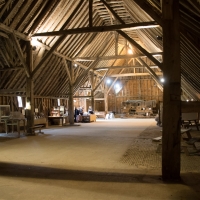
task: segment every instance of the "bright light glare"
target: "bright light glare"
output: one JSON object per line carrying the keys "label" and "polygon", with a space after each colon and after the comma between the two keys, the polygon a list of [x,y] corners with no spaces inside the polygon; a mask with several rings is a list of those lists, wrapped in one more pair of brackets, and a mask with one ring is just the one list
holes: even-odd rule
{"label": "bright light glare", "polygon": [[32,36],[31,41],[32,46],[37,46],[38,43],[37,38],[38,37],[33,37]]}
{"label": "bright light glare", "polygon": [[120,84],[116,83],[114,87],[116,95],[120,90],[122,89],[120,88],[122,88]]}
{"label": "bright light glare", "polygon": [[159,80],[163,83],[166,81],[164,80],[166,79],[162,78]]}
{"label": "bright light glare", "polygon": [[128,49],[128,54],[133,54],[133,53],[132,49]]}
{"label": "bright light glare", "polygon": [[121,29],[124,30],[128,30],[126,31],[139,29],[151,28],[155,28],[160,26],[158,25],[148,25],[144,26],[140,26],[128,28]]}
{"label": "bright light glare", "polygon": [[106,83],[109,84],[111,83],[111,80],[109,79],[107,79]]}
{"label": "bright light glare", "polygon": [[120,87],[119,84],[116,84],[115,87],[117,89],[121,88]]}
{"label": "bright light glare", "polygon": [[23,107],[22,99],[21,96],[17,96],[18,104],[19,107]]}
{"label": "bright light glare", "polygon": [[58,106],[60,106],[60,99],[57,99]]}

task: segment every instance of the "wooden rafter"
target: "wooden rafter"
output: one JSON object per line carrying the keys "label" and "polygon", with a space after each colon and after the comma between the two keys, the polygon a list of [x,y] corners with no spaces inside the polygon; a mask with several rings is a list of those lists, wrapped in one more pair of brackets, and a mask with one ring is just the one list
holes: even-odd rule
{"label": "wooden rafter", "polygon": [[64,35],[81,34],[87,33],[102,32],[108,32],[113,31],[127,29],[128,31],[128,28],[133,28],[137,29],[148,28],[148,25],[150,29],[152,26],[153,25],[157,26],[158,25],[155,21],[152,21],[148,22],[142,22],[126,24],[115,25],[107,26],[84,27],[82,28],[70,29],[58,31],[47,32],[39,33],[34,34],[32,37],[45,36],[57,36]]}
{"label": "wooden rafter", "polygon": [[[2,30],[10,34],[13,33],[20,39],[21,39],[25,41],[30,41],[31,38],[22,33],[20,33],[20,32],[13,29],[1,23],[0,24],[0,30]],[[61,58],[65,58],[67,60],[72,61],[74,60],[69,57],[55,50],[54,49],[53,54]],[[52,48],[38,41],[39,46],[45,47],[46,50],[50,51]],[[74,61],[74,63],[75,63],[81,67],[81,68],[86,69],[87,69],[87,66],[86,66],[81,63],[77,61]],[[66,24],[65,25],[66,27]],[[64,28],[64,25],[63,26]]]}
{"label": "wooden rafter", "polygon": [[2,56],[4,60],[9,67],[11,67],[6,55],[4,54],[6,53],[1,50],[3,49],[0,49],[0,53]]}
{"label": "wooden rafter", "polygon": [[[33,71],[31,75],[34,76],[37,72],[42,67],[45,62],[50,56],[57,48],[66,37],[65,35],[62,35],[55,43],[50,49],[49,51],[43,58]],[[80,1],[80,2],[72,13],[68,19],[62,27],[61,29],[66,27],[65,26],[69,23],[76,13],[80,7],[81,4],[82,6],[83,1]]]}
{"label": "wooden rafter", "polygon": [[35,67],[38,65],[42,58],[45,52],[45,47],[42,46],[39,50],[39,51],[33,64],[34,64],[34,68]]}
{"label": "wooden rafter", "polygon": [[76,80],[79,74],[81,68],[79,67],[81,66],[77,66],[77,69],[74,76],[75,76],[75,80]]}
{"label": "wooden rafter", "polygon": [[8,0],[6,3],[6,4],[3,8],[0,13],[0,19],[2,17],[5,12],[8,8],[10,4],[12,1],[13,0]]}
{"label": "wooden rafter", "polygon": [[13,44],[11,41],[12,40],[6,39],[5,42],[6,42],[5,45],[5,50],[9,61],[12,66],[15,66],[14,59],[17,60],[17,59],[14,53]]}
{"label": "wooden rafter", "polygon": [[163,86],[160,81],[158,75],[162,75],[163,74],[159,72],[155,72],[149,67],[151,66],[149,66],[144,62],[145,61],[140,58],[139,58],[137,59],[140,64],[144,66],[145,66],[146,71],[150,74],[148,75],[152,75],[151,76],[157,84],[160,90],[163,91]]}
{"label": "wooden rafter", "polygon": [[16,34],[11,34],[12,42],[13,40],[14,47],[21,62],[25,70],[27,77],[30,77],[30,73],[29,72],[28,67],[25,60],[24,61],[23,53],[21,49],[20,45],[15,35]]}
{"label": "wooden rafter", "polygon": [[[122,77],[133,76],[131,77],[138,76],[150,76],[149,72],[147,73],[143,72],[145,73],[141,72],[143,73],[125,73],[121,74],[123,73],[119,74],[114,74],[114,72],[111,76],[110,74],[109,77]],[[157,72],[155,73],[156,77],[158,74],[159,76],[164,74],[161,72]]]}
{"label": "wooden rafter", "polygon": [[110,70],[107,70],[97,85],[95,86],[94,91],[96,91],[101,84],[105,78],[109,71]]}
{"label": "wooden rafter", "polygon": [[[141,52],[148,57],[148,58],[162,69],[162,64],[156,59],[148,52],[143,48],[136,42],[124,32],[120,30],[117,30],[117,32],[121,35]],[[113,15],[120,23],[125,24],[125,23],[116,13],[104,0],[101,0],[110,11]]]}
{"label": "wooden rafter", "polygon": [[79,80],[74,83],[74,88],[77,88],[78,84],[80,87],[80,84],[83,78],[87,75],[89,71],[95,67],[98,61],[98,59],[92,63],[82,74],[79,78]]}
{"label": "wooden rafter", "polygon": [[[111,69],[119,69],[124,68],[128,69],[135,68],[145,68],[145,66],[143,65],[136,65],[130,66],[126,65],[128,66],[116,66],[102,67],[96,68],[93,70],[97,71],[101,71]],[[149,65],[150,68],[158,68],[158,66],[154,65]]]}
{"label": "wooden rafter", "polygon": [[[108,94],[118,79],[118,77],[116,77],[109,88],[108,87],[107,94]],[[121,74],[122,74],[125,69],[120,69],[122,70],[118,73]]]}
{"label": "wooden rafter", "polygon": [[73,83],[71,75],[68,64],[67,65],[67,61],[63,58],[63,62],[65,69],[67,73],[70,84],[71,85],[73,85]]}
{"label": "wooden rafter", "polygon": [[[78,61],[92,61],[97,59],[98,58],[100,60],[111,60],[115,59],[113,60],[118,59],[128,59],[141,57],[145,57],[148,55],[145,55],[141,53],[142,54],[130,55],[117,55],[109,56],[93,57],[74,57],[73,60]],[[147,53],[152,56],[155,55],[153,56],[158,55],[162,55],[162,52],[156,52],[152,53]]]}
{"label": "wooden rafter", "polygon": [[191,0],[187,0],[196,10],[196,12],[197,10],[199,14],[200,12],[200,5],[197,1]]}
{"label": "wooden rafter", "polygon": [[89,0],[89,27],[93,27],[93,15],[92,17],[93,13],[93,9],[92,11],[93,5],[93,0]]}
{"label": "wooden rafter", "polygon": [[0,36],[1,36],[8,39],[9,38],[7,34],[3,32],[0,31]]}
{"label": "wooden rafter", "polygon": [[162,26],[162,20],[161,15],[160,15],[154,11],[152,7],[151,8],[150,4],[146,4],[148,3],[144,0],[134,0],[135,3],[142,9],[151,17],[160,25]]}
{"label": "wooden rafter", "polygon": [[118,31],[118,33],[128,40],[128,41],[140,51],[145,55],[154,63],[162,70],[162,63],[161,63],[155,58],[147,51],[136,42],[130,37],[125,33],[122,31]]}

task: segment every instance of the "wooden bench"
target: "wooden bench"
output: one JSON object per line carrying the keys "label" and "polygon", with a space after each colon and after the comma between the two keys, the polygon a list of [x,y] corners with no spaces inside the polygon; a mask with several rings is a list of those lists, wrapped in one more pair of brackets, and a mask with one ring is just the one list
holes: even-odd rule
{"label": "wooden bench", "polygon": [[[40,133],[43,134],[45,133],[41,131],[42,127],[44,127],[44,125],[36,125],[32,127],[30,127],[32,134],[35,134],[36,135]],[[38,132],[34,132],[37,130],[38,130]]]}
{"label": "wooden bench", "polygon": [[[181,148],[185,153],[185,154],[189,156],[190,154],[187,147],[190,146],[186,143],[185,143],[183,139],[184,139],[182,136],[181,144]],[[189,140],[193,138],[192,137],[190,133],[190,130],[192,129],[181,129],[181,135],[185,134],[186,132],[187,138],[185,139]],[[161,151],[162,145],[162,136],[156,138],[154,138],[153,141],[157,141],[155,140],[159,141],[158,146],[156,151],[157,153]],[[162,130],[161,131],[162,133]]]}

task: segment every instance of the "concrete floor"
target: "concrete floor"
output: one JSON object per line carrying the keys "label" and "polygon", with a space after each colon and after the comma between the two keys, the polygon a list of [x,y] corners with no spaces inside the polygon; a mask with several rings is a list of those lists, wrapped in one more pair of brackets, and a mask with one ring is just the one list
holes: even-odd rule
{"label": "concrete floor", "polygon": [[131,144],[133,139],[138,137],[144,130],[155,125],[155,119],[116,119],[110,120],[98,119],[95,123],[81,123],[80,126],[68,126],[62,127],[51,126],[47,129],[44,129],[44,133],[37,136],[22,136],[16,139],[17,133],[6,135],[0,132],[0,200],[16,200],[20,199],[37,200],[85,200],[133,200],[137,199],[142,200],[195,200],[200,199],[200,174],[195,172],[181,173],[182,181],[174,183],[166,183],[161,180],[161,170],[155,170],[129,165],[120,161],[121,158]]}

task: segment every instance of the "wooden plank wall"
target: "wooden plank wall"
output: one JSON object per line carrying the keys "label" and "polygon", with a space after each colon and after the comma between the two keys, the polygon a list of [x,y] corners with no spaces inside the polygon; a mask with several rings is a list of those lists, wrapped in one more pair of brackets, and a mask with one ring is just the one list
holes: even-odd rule
{"label": "wooden plank wall", "polygon": [[108,110],[110,111],[114,111],[117,113],[121,113],[121,108],[122,102],[129,100],[133,100],[137,99],[144,100],[156,100],[157,102],[162,101],[162,96],[163,94],[160,90],[155,84],[154,80],[145,78],[146,79],[134,79],[122,82],[121,83],[123,86],[122,90],[117,94],[114,93],[116,92],[112,89],[108,96]]}
{"label": "wooden plank wall", "polygon": [[[155,84],[153,80],[149,78],[150,79],[134,79],[126,81],[120,82],[123,86],[122,90],[117,94],[115,94],[115,92],[112,88],[108,95],[108,110],[110,111],[114,111],[117,113],[121,113],[121,106],[123,101],[138,99],[145,100],[156,100],[157,102],[162,101],[162,93],[159,89]],[[39,109],[38,110],[38,111],[44,113],[47,117],[49,113],[49,112],[52,107],[56,107],[58,106],[56,98],[34,98],[34,107]],[[11,111],[21,111],[22,109],[23,108],[18,108],[17,96],[0,96],[0,105],[10,105],[11,107]],[[95,110],[100,111],[104,111],[105,107],[103,99],[98,101],[95,101]],[[84,98],[79,98],[81,99],[76,99],[76,102],[74,102],[74,106],[84,106]],[[68,107],[68,100],[66,99],[60,99],[60,105],[62,105],[66,107]],[[26,100],[25,97],[22,97],[23,103],[23,107],[25,107]],[[87,107],[91,104],[88,99],[87,101]],[[87,108],[85,108],[85,111],[87,111]]]}

